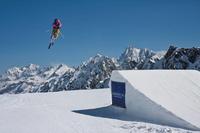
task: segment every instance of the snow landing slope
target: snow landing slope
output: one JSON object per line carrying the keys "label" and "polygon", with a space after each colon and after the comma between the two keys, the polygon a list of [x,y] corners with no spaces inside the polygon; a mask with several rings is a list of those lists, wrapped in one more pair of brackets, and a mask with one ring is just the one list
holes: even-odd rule
{"label": "snow landing slope", "polygon": [[99,90],[93,89],[95,90],[62,91],[58,92],[38,93],[30,93],[14,95],[0,95],[0,132],[3,133],[191,133],[194,131],[191,131],[175,128],[147,123],[141,122],[131,121],[127,121],[123,119],[124,113],[119,108],[111,107],[111,96],[110,89],[103,89]]}
{"label": "snow landing slope", "polygon": [[99,90],[93,89],[95,90],[86,90],[66,91],[43,93],[30,93],[15,95],[0,95],[0,132],[3,133],[131,133],[185,133],[194,132],[187,130],[158,125],[148,123],[132,121],[127,121],[124,117],[124,112],[118,108],[110,106],[111,104],[111,96],[110,89],[103,89]]}
{"label": "snow landing slope", "polygon": [[130,115],[139,117],[153,122],[165,124],[169,125],[174,126],[182,127],[195,130],[200,130],[200,72],[195,70],[127,70],[123,71],[113,71],[111,79],[112,81],[125,82],[126,84],[126,113]]}

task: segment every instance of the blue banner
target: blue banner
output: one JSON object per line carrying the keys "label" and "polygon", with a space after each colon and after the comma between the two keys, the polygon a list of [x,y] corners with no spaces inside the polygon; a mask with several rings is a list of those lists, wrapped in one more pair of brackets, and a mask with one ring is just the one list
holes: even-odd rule
{"label": "blue banner", "polygon": [[112,98],[112,105],[118,106],[124,108],[126,108],[125,101],[125,83],[121,82],[111,81]]}

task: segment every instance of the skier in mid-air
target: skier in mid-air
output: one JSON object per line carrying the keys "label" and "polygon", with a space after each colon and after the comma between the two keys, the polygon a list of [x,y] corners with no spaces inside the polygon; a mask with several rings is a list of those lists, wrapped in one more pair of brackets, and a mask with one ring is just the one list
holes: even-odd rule
{"label": "skier in mid-air", "polygon": [[62,25],[60,20],[56,18],[53,23],[52,28],[53,28],[52,31],[50,41],[48,48],[49,49],[50,49],[52,45],[53,45],[55,41],[58,37],[60,33],[60,30]]}

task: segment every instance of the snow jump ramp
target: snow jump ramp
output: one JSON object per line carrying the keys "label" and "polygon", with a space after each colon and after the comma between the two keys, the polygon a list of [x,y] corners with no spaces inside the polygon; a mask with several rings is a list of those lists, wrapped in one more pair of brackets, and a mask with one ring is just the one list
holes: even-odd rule
{"label": "snow jump ramp", "polygon": [[112,105],[124,108],[124,114],[130,116],[128,117],[137,118],[161,124],[194,130],[200,130],[200,72],[195,70],[123,70],[119,71],[117,70],[112,72],[111,80],[110,82],[112,94]]}

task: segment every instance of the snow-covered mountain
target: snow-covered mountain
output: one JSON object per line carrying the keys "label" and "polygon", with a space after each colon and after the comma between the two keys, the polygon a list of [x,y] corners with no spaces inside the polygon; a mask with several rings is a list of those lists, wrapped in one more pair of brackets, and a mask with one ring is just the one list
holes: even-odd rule
{"label": "snow-covered mountain", "polygon": [[170,46],[166,53],[166,51],[155,52],[147,49],[141,49],[129,47],[123,52],[118,61],[121,69],[129,70],[130,69],[193,69],[200,70],[200,48],[178,48],[174,46]]}
{"label": "snow-covered mountain", "polygon": [[23,67],[15,67],[7,70],[4,74],[0,75],[0,94],[7,93],[15,93],[50,92],[66,90],[83,89],[104,88],[108,87],[109,82],[112,70],[121,69],[193,69],[200,70],[200,48],[177,48],[171,45],[167,51],[154,52],[152,50],[129,47],[125,49],[118,59],[112,58],[98,54],[84,62],[76,68],[71,68],[64,64],[56,65],[58,66],[41,67],[37,65],[31,64],[27,66]]}
{"label": "snow-covered mountain", "polygon": [[155,56],[155,53],[147,49],[141,49],[130,47],[128,47],[121,55],[118,61],[119,61],[121,69],[135,69],[142,68],[142,67],[146,60],[150,59],[154,54]]}
{"label": "snow-covered mountain", "polygon": [[[61,83],[63,82],[69,79],[70,79],[70,75],[74,72],[74,69],[67,66],[63,64],[57,66],[41,67],[37,66],[39,65],[30,64],[30,65],[23,67],[15,67],[7,70],[0,78],[0,94],[7,93],[15,93],[38,92],[57,91],[61,90],[64,84]],[[62,84],[61,86],[58,85]]]}
{"label": "snow-covered mountain", "polygon": [[92,57],[87,61],[81,64],[77,69],[73,76],[70,80],[68,87],[70,89],[82,89],[99,88],[104,88],[108,87],[108,82],[112,72],[112,70],[118,69],[117,68],[114,60],[108,57],[98,54],[96,56]]}
{"label": "snow-covered mountain", "polygon": [[157,62],[162,58],[164,57],[165,53],[165,51],[157,52],[155,52],[151,50],[144,48],[146,49],[141,49],[130,47],[129,47],[125,49],[125,50],[121,55],[118,60],[119,64],[119,69],[127,70],[136,69],[152,69],[156,67],[155,64]]}

